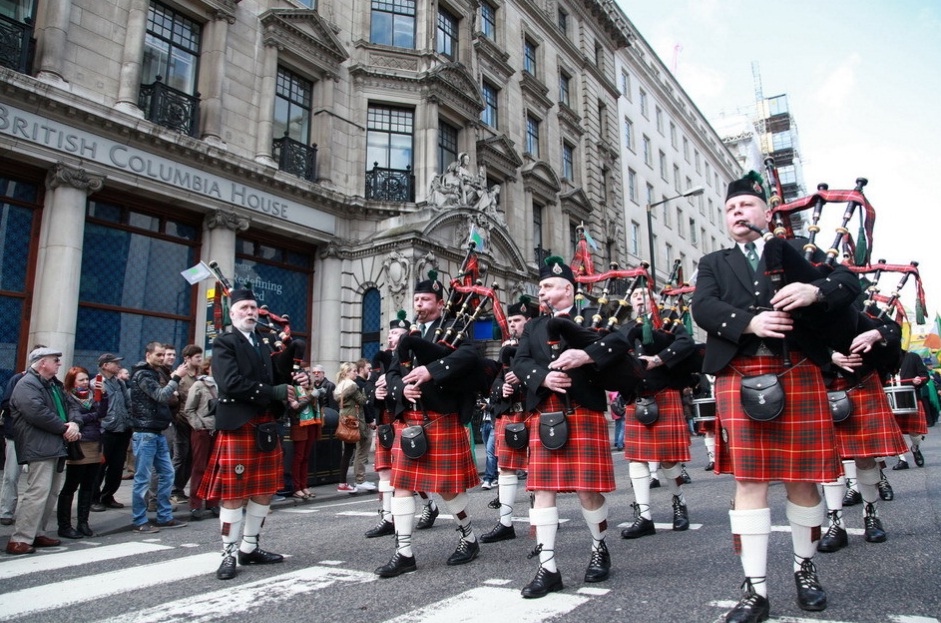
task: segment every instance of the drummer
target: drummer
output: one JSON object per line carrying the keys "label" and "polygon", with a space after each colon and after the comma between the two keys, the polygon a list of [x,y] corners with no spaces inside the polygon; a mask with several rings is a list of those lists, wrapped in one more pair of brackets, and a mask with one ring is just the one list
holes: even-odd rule
{"label": "drummer", "polygon": [[[926,412],[922,403],[917,396],[921,388],[929,379],[927,367],[918,355],[910,351],[905,351],[902,356],[899,374],[902,386],[914,387],[916,394],[916,400],[917,412],[897,409],[895,413],[898,424],[904,435],[906,444],[906,449],[910,449],[914,461],[917,467],[924,466],[924,458],[920,448],[920,444],[928,433]],[[898,461],[891,469],[900,470],[909,469],[909,464],[906,458],[905,450],[898,455]]]}

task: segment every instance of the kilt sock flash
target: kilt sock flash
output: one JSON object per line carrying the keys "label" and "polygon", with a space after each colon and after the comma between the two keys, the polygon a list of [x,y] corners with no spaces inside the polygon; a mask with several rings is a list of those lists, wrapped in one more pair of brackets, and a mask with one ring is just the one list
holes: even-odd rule
{"label": "kilt sock flash", "polygon": [[416,504],[414,496],[410,495],[405,497],[391,497],[391,511],[396,533],[397,551],[407,557],[412,557],[411,537],[415,520]]}
{"label": "kilt sock flash", "polygon": [[514,473],[505,474],[501,472],[498,477],[498,493],[500,504],[500,523],[508,527],[512,525],[512,514],[518,486],[518,476]]}
{"label": "kilt sock flash", "polygon": [[554,551],[559,519],[558,508],[554,506],[546,508],[533,508],[529,510],[530,522],[536,529],[536,539],[539,552],[539,564],[547,570],[554,573],[558,570],[554,555]]}
{"label": "kilt sock flash", "polygon": [[650,470],[648,464],[644,462],[631,461],[629,465],[629,474],[634,490],[634,498],[641,517],[648,519],[652,518],[650,507]]}
{"label": "kilt sock flash", "polygon": [[262,526],[269,510],[269,505],[262,505],[250,500],[246,503],[242,542],[239,548],[242,553],[250,553],[258,547],[258,537]]}
{"label": "kilt sock flash", "polygon": [[786,515],[790,525],[794,552],[794,572],[801,571],[801,559],[812,559],[816,553],[816,547],[821,535],[821,527],[826,517],[826,506],[821,499],[815,507],[800,506],[787,499],[786,506]]}
{"label": "kilt sock flash", "polygon": [[771,517],[770,508],[745,510],[729,510],[730,524],[733,537],[737,542],[737,547],[745,577],[751,580],[754,589],[757,594],[766,597],[768,592],[766,581],[768,544],[771,530]]}

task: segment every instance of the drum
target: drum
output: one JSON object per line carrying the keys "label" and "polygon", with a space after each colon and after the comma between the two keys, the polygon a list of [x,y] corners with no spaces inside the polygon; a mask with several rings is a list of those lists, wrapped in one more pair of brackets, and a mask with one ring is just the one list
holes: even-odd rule
{"label": "drum", "polygon": [[701,422],[716,421],[716,401],[714,397],[709,397],[707,398],[692,399],[692,406],[695,411],[695,415],[692,419],[693,422]]}
{"label": "drum", "polygon": [[889,404],[891,409],[894,414],[907,414],[918,413],[918,406],[916,392],[914,386],[898,385],[884,387]]}

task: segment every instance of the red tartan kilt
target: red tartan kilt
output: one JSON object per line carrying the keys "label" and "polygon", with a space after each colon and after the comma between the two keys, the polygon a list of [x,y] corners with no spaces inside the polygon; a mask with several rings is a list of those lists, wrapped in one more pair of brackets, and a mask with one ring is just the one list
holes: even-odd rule
{"label": "red tartan kilt", "polygon": [[[392,449],[386,449],[379,442],[378,436],[376,434],[374,468],[377,471],[392,468]],[[386,423],[386,420],[391,419],[391,414],[387,411],[383,410],[376,423],[378,425]],[[394,439],[398,441],[398,431],[393,422],[393,427],[396,433]]]}
{"label": "red tartan kilt", "polygon": [[696,433],[705,435],[710,433],[714,435],[716,431],[716,423],[714,419],[709,421],[694,422]]}
{"label": "red tartan kilt", "polygon": [[502,471],[510,471],[523,470],[527,469],[528,459],[528,452],[527,448],[515,449],[508,447],[505,442],[505,429],[507,424],[524,422],[529,415],[529,412],[506,412],[496,420],[496,452],[498,459],[498,468]]}
{"label": "red tartan kilt", "polygon": [[[835,430],[840,457],[844,459],[891,456],[904,453],[907,449],[904,439],[890,407],[881,383],[876,374],[870,374],[849,392],[853,405],[853,413],[847,420],[835,424]],[[832,390],[846,390],[851,387],[844,378],[837,378],[831,386]]]}
{"label": "red tartan kilt", "polygon": [[922,401],[918,398],[916,393],[916,404],[918,408],[918,413],[893,413],[899,428],[903,434],[914,435],[926,435],[928,434],[926,413]]}
{"label": "red tartan kilt", "polygon": [[274,451],[265,453],[259,452],[256,447],[254,433],[254,425],[275,420],[270,416],[254,417],[249,423],[233,431],[221,430],[216,432],[213,451],[201,484],[199,488],[198,497],[209,500],[219,499],[224,500],[244,499],[253,496],[272,495],[282,486],[284,470],[282,448],[280,442]]}
{"label": "red tartan kilt", "polygon": [[530,436],[527,490],[538,491],[573,492],[577,491],[610,492],[616,489],[607,422],[604,412],[589,410],[573,404],[574,413],[568,415],[569,440],[560,450],[548,450],[542,444],[539,437],[539,413],[564,410],[556,394],[552,394],[533,414],[529,425]]}
{"label": "red tartan kilt", "polygon": [[634,415],[635,407],[629,403],[626,408],[624,442],[626,459],[635,461],[686,462],[690,461],[689,443],[689,430],[685,419],[680,391],[668,388],[660,391],[655,395],[659,413],[659,419],[650,426],[646,426],[638,421]]}
{"label": "red tartan kilt", "polygon": [[392,468],[391,485],[397,489],[443,493],[459,493],[476,486],[480,482],[475,462],[471,453],[467,427],[461,426],[456,414],[445,414],[429,411],[430,424],[424,428],[428,439],[428,451],[420,459],[410,459],[402,452],[400,442],[402,429],[407,426],[423,424],[422,412],[405,411],[405,423],[395,422],[396,442],[392,449]]}
{"label": "red tartan kilt", "polygon": [[791,353],[792,360],[798,363],[780,377],[786,396],[784,412],[771,422],[757,422],[748,418],[741,406],[739,389],[741,376],[785,372],[780,357],[737,357],[717,376],[715,385],[717,402],[716,473],[731,473],[739,480],[813,482],[833,482],[842,472],[837,450],[833,423],[826,397],[826,389],[819,369],[809,360],[804,360],[799,353]]}

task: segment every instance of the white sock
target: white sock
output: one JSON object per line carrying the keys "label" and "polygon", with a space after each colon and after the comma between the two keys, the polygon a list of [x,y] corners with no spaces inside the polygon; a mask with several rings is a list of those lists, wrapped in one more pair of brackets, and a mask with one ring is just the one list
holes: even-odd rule
{"label": "white sock", "polygon": [[704,443],[707,453],[708,460],[711,462],[714,461],[715,449],[715,437],[712,435],[706,435],[704,438]]}
{"label": "white sock", "polygon": [[436,510],[437,506],[434,500],[428,493],[424,492],[417,492],[419,496],[423,501],[423,505],[428,506],[431,510]]}
{"label": "white sock", "polygon": [[599,508],[594,510],[588,510],[583,507],[581,508],[583,516],[591,532],[593,540],[593,549],[597,548],[606,535],[607,526],[608,510],[606,499]]}
{"label": "white sock", "polygon": [[792,540],[795,557],[793,571],[800,571],[800,563],[802,559],[812,559],[816,552],[816,548],[820,535],[820,528],[824,521],[826,513],[826,507],[822,499],[815,507],[800,506],[787,499],[786,506],[786,515],[791,527]]}
{"label": "white sock", "polygon": [[681,463],[676,463],[672,468],[661,468],[661,472],[671,494],[679,497],[681,504],[686,504],[681,488],[683,481],[681,477],[683,467]]}
{"label": "white sock", "polygon": [[269,505],[263,505],[250,500],[246,504],[243,532],[243,537],[239,549],[242,553],[250,553],[258,548],[258,537],[262,526],[269,510]]}
{"label": "white sock", "polygon": [[845,478],[842,476],[835,481],[830,483],[823,483],[824,496],[827,508],[832,514],[829,515],[831,522],[841,527],[843,524],[842,519],[843,497],[845,493]]}
{"label": "white sock", "polygon": [[391,511],[395,527],[396,535],[397,551],[407,557],[412,557],[413,553],[411,543],[412,532],[415,521],[415,514],[417,506],[413,496],[399,497],[392,496],[391,501]]}
{"label": "white sock", "polygon": [[[394,490],[388,477],[388,472],[385,470],[380,474],[380,479],[378,485],[378,490],[380,494],[382,519],[383,521],[392,522],[393,520],[391,509],[391,501],[393,496]],[[383,474],[387,474],[387,479],[383,479]]]}
{"label": "white sock", "polygon": [[854,460],[842,461],[846,482],[846,486],[854,491],[858,491],[857,482],[857,468]]}
{"label": "white sock", "polygon": [[239,540],[243,518],[243,512],[242,508],[232,509],[220,506],[219,512],[219,517],[224,553],[229,554],[234,554],[235,547]]}
{"label": "white sock", "polygon": [[505,526],[512,526],[512,521],[513,505],[515,501],[518,485],[518,478],[515,472],[505,474],[501,472],[498,477],[498,495],[500,503],[500,523]]}
{"label": "white sock", "polygon": [[552,573],[558,571],[554,553],[555,543],[559,520],[558,507],[549,507],[547,508],[533,508],[529,510],[530,522],[536,529],[536,540],[540,548],[539,559],[540,565]]}
{"label": "white sock", "polygon": [[462,538],[467,541],[474,543],[477,539],[471,527],[471,521],[469,516],[466,512],[469,497],[466,492],[458,493],[452,500],[445,500],[446,507],[458,523],[461,529]]}
{"label": "white sock", "polygon": [[[903,434],[906,446],[910,451],[914,444],[911,434]],[[899,455],[900,460],[906,460],[905,458],[907,453],[903,453]]]}
{"label": "white sock", "polygon": [[859,490],[864,502],[870,503],[874,503],[880,500],[880,498],[877,486],[881,479],[878,466],[867,469],[861,469],[857,468],[858,476],[858,484]]}
{"label": "white sock", "polygon": [[745,577],[752,581],[752,586],[757,594],[767,597],[768,591],[766,582],[768,545],[771,529],[771,516],[769,508],[746,510],[729,510],[731,532],[738,543],[739,556]]}
{"label": "white sock", "polygon": [[657,478],[657,474],[659,470],[660,466],[660,462],[655,461],[647,462],[648,468],[652,478]]}
{"label": "white sock", "polygon": [[647,463],[632,461],[629,464],[629,473],[634,491],[635,502],[642,518],[652,519],[650,508],[650,471]]}

